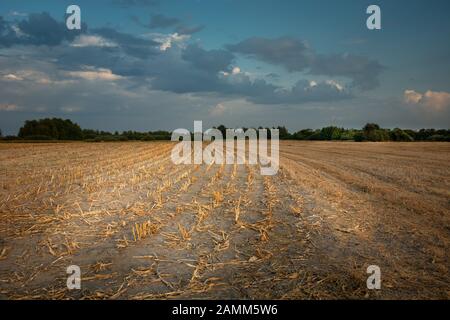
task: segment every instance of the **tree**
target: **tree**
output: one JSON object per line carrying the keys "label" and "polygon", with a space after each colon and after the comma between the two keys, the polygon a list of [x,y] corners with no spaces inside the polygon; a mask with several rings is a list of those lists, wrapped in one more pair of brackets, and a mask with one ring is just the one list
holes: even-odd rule
{"label": "tree", "polygon": [[321,130],[321,139],[326,140],[340,140],[342,133],[345,130],[332,126],[328,127],[326,127],[322,129]]}
{"label": "tree", "polygon": [[226,137],[226,128],[225,126],[221,124],[221,126],[220,124],[217,128],[222,134],[223,139],[227,138]]}
{"label": "tree", "polygon": [[414,140],[409,134],[402,130],[398,128],[395,128],[395,129],[389,132],[390,138],[391,140],[396,141],[408,141],[406,142],[414,141]]}
{"label": "tree", "polygon": [[303,129],[293,134],[293,138],[297,140],[306,140],[315,133],[314,132],[312,129]]}
{"label": "tree", "polygon": [[25,122],[24,126],[20,128],[18,136],[22,138],[34,140],[54,139],[57,140],[81,140],[83,137],[83,132],[78,124],[74,123],[70,120],[66,119],[66,120],[55,118],[51,119],[47,119],[35,120]]}
{"label": "tree", "polygon": [[289,139],[291,136],[286,128],[287,127],[282,126],[278,126],[279,134],[279,139],[284,140]]}
{"label": "tree", "polygon": [[380,128],[378,124],[372,123],[368,123],[363,127],[363,131],[366,132],[372,132],[376,130],[379,130]]}
{"label": "tree", "polygon": [[363,128],[363,135],[365,140],[370,141],[388,141],[389,139],[389,135],[387,131],[380,128],[378,124],[371,123],[367,123]]}

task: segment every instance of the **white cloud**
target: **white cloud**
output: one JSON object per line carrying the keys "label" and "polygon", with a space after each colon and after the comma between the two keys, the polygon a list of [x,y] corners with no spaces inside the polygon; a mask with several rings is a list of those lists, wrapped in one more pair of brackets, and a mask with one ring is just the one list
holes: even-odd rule
{"label": "white cloud", "polygon": [[3,78],[9,81],[22,81],[23,79],[23,78],[17,75],[13,74],[6,74],[8,75],[4,75]]}
{"label": "white cloud", "polygon": [[411,105],[419,105],[423,107],[437,111],[441,111],[446,108],[450,107],[450,93],[444,92],[437,92],[429,90],[423,94],[419,92],[412,90],[405,90],[404,95],[404,102]]}
{"label": "white cloud", "polygon": [[151,34],[146,34],[145,37],[149,38],[156,42],[160,43],[159,49],[162,51],[165,51],[170,48],[175,44],[177,44],[183,47],[183,43],[190,39],[190,35],[181,34],[181,35],[177,33],[170,34],[150,33]]}
{"label": "white cloud", "polygon": [[239,67],[235,67],[232,69],[232,73],[233,75],[241,73],[241,69]]}
{"label": "white cloud", "polygon": [[17,71],[14,73],[10,73],[3,76],[3,80],[4,79],[8,81],[31,81],[42,84],[48,84],[52,82],[47,74],[44,73],[39,71],[33,70],[29,69],[31,70],[21,70]]}
{"label": "white cloud", "polygon": [[226,108],[222,103],[218,103],[216,106],[211,109],[209,113],[210,113],[211,116],[220,116],[224,114],[226,110]]}
{"label": "white cloud", "polygon": [[5,112],[15,111],[19,110],[19,107],[17,105],[13,104],[4,104],[0,103],[0,111],[7,111]]}
{"label": "white cloud", "polygon": [[344,86],[333,80],[327,80],[326,83],[327,84],[333,87],[335,87],[338,91],[342,91],[344,90]]}
{"label": "white cloud", "polygon": [[404,101],[409,104],[418,104],[421,100],[423,96],[422,94],[417,92],[413,90],[405,90],[404,95]]}
{"label": "white cloud", "polygon": [[439,92],[427,91],[424,95],[425,104],[427,107],[435,109],[440,111],[444,109],[445,108],[450,106],[450,94],[446,92]]}
{"label": "white cloud", "polygon": [[68,72],[68,75],[72,77],[81,78],[87,80],[95,80],[114,81],[122,79],[124,77],[114,74],[113,74],[111,70],[102,68],[98,68],[98,69],[90,67],[86,67],[86,70],[82,71],[74,71]]}
{"label": "white cloud", "polygon": [[114,42],[97,35],[81,35],[77,37],[76,37],[70,46],[75,47],[117,47],[118,45]]}
{"label": "white cloud", "polygon": [[250,74],[246,73],[242,73],[240,68],[238,67],[233,67],[231,71],[231,72],[224,71],[220,71],[219,74],[224,77],[233,76],[243,74],[248,76]]}

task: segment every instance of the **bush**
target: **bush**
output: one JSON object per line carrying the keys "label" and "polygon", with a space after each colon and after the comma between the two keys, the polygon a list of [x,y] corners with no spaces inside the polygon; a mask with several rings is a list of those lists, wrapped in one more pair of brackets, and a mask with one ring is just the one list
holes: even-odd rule
{"label": "bush", "polygon": [[316,132],[312,134],[312,135],[308,137],[308,140],[322,140],[322,135],[320,131],[316,131]]}
{"label": "bush", "polygon": [[409,135],[409,134],[402,130],[398,128],[395,129],[389,132],[390,139],[393,141],[401,141],[410,142],[415,140]]}
{"label": "bush", "polygon": [[28,135],[30,136],[25,136],[24,139],[27,140],[55,140],[53,139],[52,138],[52,137],[45,135]]}
{"label": "bush", "polygon": [[293,134],[293,139],[300,140],[306,140],[315,133],[314,132],[312,129],[303,129]]}
{"label": "bush", "polygon": [[333,126],[322,128],[320,133],[321,139],[322,140],[340,140],[342,133],[345,130]]}
{"label": "bush", "polygon": [[2,140],[5,141],[11,141],[22,140],[22,138],[15,136],[8,135],[8,136],[3,137]]}
{"label": "bush", "polygon": [[362,142],[367,141],[365,135],[361,132],[357,132],[354,136],[354,141],[358,142]]}
{"label": "bush", "polygon": [[427,138],[428,141],[440,141],[445,142],[445,141],[449,142],[450,140],[450,135],[446,136],[442,135],[433,135]]}
{"label": "bush", "polygon": [[143,137],[142,136],[141,141],[152,141],[156,140],[155,137],[149,135],[147,135]]}
{"label": "bush", "polygon": [[354,130],[347,130],[343,132],[340,137],[340,140],[347,141],[355,140],[355,136],[356,134]]}

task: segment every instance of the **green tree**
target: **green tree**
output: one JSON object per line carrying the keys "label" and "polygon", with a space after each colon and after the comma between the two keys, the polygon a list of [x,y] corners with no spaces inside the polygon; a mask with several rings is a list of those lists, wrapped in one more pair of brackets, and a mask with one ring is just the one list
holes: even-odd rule
{"label": "green tree", "polygon": [[279,139],[284,140],[289,139],[291,136],[288,131],[286,127],[282,126],[278,126],[279,134]]}
{"label": "green tree", "polygon": [[402,130],[398,128],[396,128],[389,132],[390,138],[393,141],[405,141],[409,142],[410,141],[414,141],[414,140],[409,134]]}
{"label": "green tree", "polygon": [[27,139],[38,139],[73,140],[81,140],[83,137],[83,132],[78,124],[74,123],[70,120],[65,120],[56,118],[50,119],[46,119],[26,121],[25,122],[24,126],[20,128],[18,135],[19,137]]}
{"label": "green tree", "polygon": [[363,131],[364,139],[368,141],[388,141],[389,139],[389,135],[387,131],[380,128],[378,124],[371,123],[367,123],[363,128]]}

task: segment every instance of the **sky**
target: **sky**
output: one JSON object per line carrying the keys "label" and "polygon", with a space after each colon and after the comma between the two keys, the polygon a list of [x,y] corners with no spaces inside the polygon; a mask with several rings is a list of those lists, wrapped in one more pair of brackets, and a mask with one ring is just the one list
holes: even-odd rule
{"label": "sky", "polygon": [[[112,131],[135,130],[140,131],[192,129],[194,119],[203,121],[204,129],[221,124],[231,127],[285,126],[291,131],[332,125],[349,128],[361,128],[366,122],[375,122],[385,128],[450,128],[450,0],[375,1],[355,0],[120,0],[77,1],[53,0],[1,0],[0,5],[0,128],[4,135],[16,133],[25,120],[53,117],[68,118],[87,128]],[[66,25],[66,8],[74,3],[81,8],[82,30],[69,30]],[[374,4],[381,8],[381,30],[369,30],[366,25],[368,6]]]}

